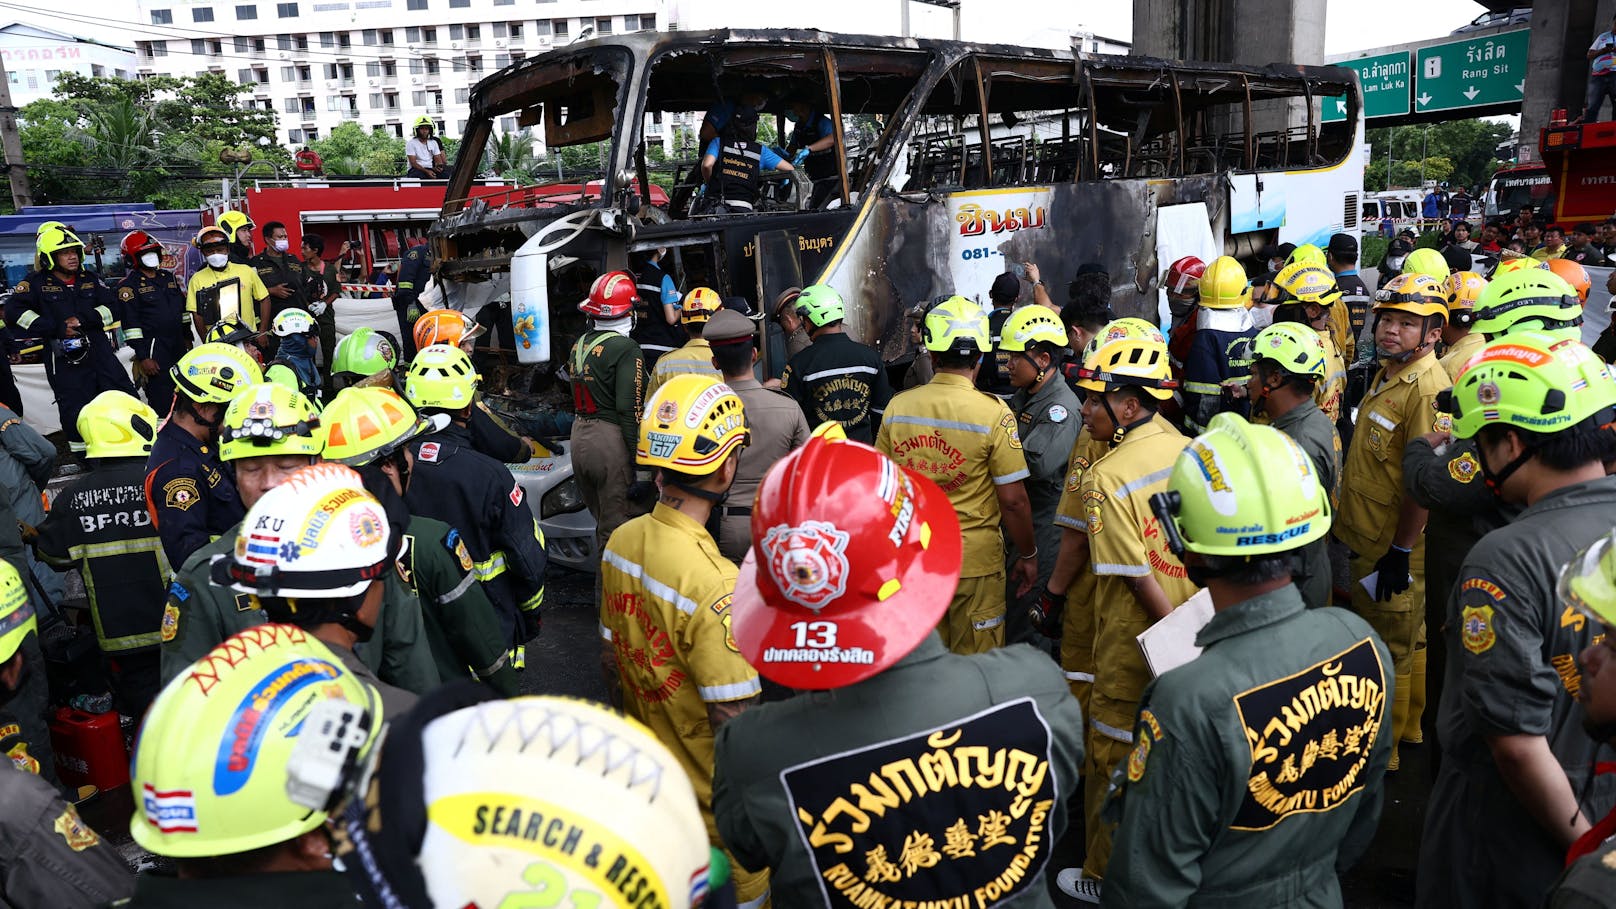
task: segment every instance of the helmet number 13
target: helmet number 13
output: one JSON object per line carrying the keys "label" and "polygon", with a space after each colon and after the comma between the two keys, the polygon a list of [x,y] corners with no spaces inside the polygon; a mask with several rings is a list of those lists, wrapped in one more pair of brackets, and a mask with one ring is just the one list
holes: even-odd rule
{"label": "helmet number 13", "polygon": [[824,621],[798,622],[790,626],[796,635],[796,648],[826,649],[835,647],[838,628],[837,623]]}

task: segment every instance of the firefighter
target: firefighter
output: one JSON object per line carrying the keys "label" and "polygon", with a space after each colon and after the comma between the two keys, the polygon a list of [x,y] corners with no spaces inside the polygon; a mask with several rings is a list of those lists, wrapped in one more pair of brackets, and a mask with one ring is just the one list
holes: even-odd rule
{"label": "firefighter", "polygon": [[[1276,322],[1258,334],[1253,345],[1253,367],[1246,391],[1254,413],[1264,415],[1273,427],[1293,439],[1312,462],[1314,474],[1330,501],[1335,502],[1341,467],[1342,446],[1333,421],[1315,402],[1316,386],[1325,380],[1327,373],[1328,334],[1298,323]],[[1326,534],[1320,533],[1315,541],[1294,547],[1296,562],[1294,580],[1304,603],[1311,609],[1332,605],[1333,579]]]}
{"label": "firefighter", "polygon": [[80,412],[80,433],[86,442],[91,471],[75,478],[58,492],[33,544],[40,556],[59,571],[74,567],[81,572],[103,665],[120,714],[140,718],[159,688],[160,634],[170,566],[144,503],[145,466],[157,434],[158,416],[149,406],[123,393],[109,391],[97,396]]}
{"label": "firefighter", "polygon": [[332,869],[328,813],[296,804],[289,793],[292,760],[304,736],[319,733],[323,724],[308,721],[323,704],[333,701],[374,718],[368,728],[354,726],[361,752],[373,744],[388,716],[375,690],[344,665],[338,655],[300,627],[268,624],[243,630],[200,658],[166,686],[155,701],[136,744],[130,777],[138,805],[128,825],[134,840],[143,850],[175,861],[179,876],[139,875],[128,909],[226,905],[252,909],[295,906],[305,909],[333,909],[355,903],[352,886]]}
{"label": "firefighter", "polygon": [[[1447,313],[1446,295],[1435,279],[1419,274],[1394,277],[1375,293],[1374,330],[1377,352],[1382,364],[1361,404],[1356,429],[1343,468],[1339,511],[1334,534],[1351,550],[1352,605],[1380,634],[1396,661],[1392,770],[1399,769],[1398,741],[1421,741],[1420,718],[1409,705],[1423,701],[1425,540],[1423,533],[1429,512],[1404,490],[1402,460],[1407,442],[1429,432],[1449,430],[1449,416],[1438,409],[1437,394],[1452,384],[1433,353]],[[1373,574],[1374,590],[1366,589],[1362,582]]]}
{"label": "firefighter", "polygon": [[757,142],[757,112],[752,108],[738,107],[718,137],[706,144],[701,162],[701,172],[704,183],[701,214],[751,213],[759,202],[761,185],[765,174],[794,172],[792,163],[782,158],[770,147]]}
{"label": "firefighter", "polygon": [[[421,350],[410,365],[405,384],[407,401],[424,414],[447,414],[451,421],[442,428],[413,442],[414,476],[405,496],[411,511],[443,522],[460,531],[474,563],[474,569],[490,600],[499,608],[504,639],[515,647],[538,634],[540,606],[543,600],[546,559],[544,539],[535,514],[526,501],[524,490],[505,466],[474,449],[468,424],[479,379],[465,353],[457,348],[440,345]],[[512,657],[520,659],[524,651],[516,650]]]}
{"label": "firefighter", "polygon": [[418,298],[433,276],[434,257],[431,245],[425,241],[409,247],[400,259],[397,281],[392,300],[400,331],[400,336],[405,346],[405,359],[413,358],[418,349],[414,342],[414,323],[424,313]]}
{"label": "firefighter", "polygon": [[737,474],[726,501],[715,509],[722,515],[717,543],[724,556],[739,565],[752,543],[752,517],[756,493],[769,467],[806,442],[810,431],[798,404],[783,391],[762,386],[752,370],[757,358],[757,324],[738,312],[726,309],[715,315],[703,333],[712,346],[714,364],[723,375],[723,381],[743,402],[749,430],[748,444],[740,453]]}
{"label": "firefighter", "polygon": [[248,265],[253,255],[253,233],[256,227],[253,221],[245,212],[238,210],[225,211],[218,219],[217,227],[223,231],[229,247],[229,262],[240,265]]}
{"label": "firefighter", "polygon": [[[483,396],[478,393],[469,423],[473,448],[503,463],[522,464],[532,459],[534,451],[531,441],[505,424],[488,406]],[[454,309],[433,309],[424,313],[416,320],[414,330],[415,349],[420,350],[435,344],[444,344],[458,347],[469,356],[474,353],[474,341],[486,331],[481,324]]]}
{"label": "firefighter", "polygon": [[595,522],[597,547],[602,552],[611,533],[631,516],[628,488],[634,481],[634,454],[646,379],[641,349],[629,336],[638,299],[633,278],[625,272],[611,272],[596,279],[579,309],[589,320],[590,328],[574,343],[568,363],[576,420],[571,429],[571,452],[579,490]]}
{"label": "firefighter", "polygon": [[160,415],[167,415],[172,407],[174,387],[169,371],[190,347],[191,337],[185,314],[185,292],[173,272],[161,267],[162,245],[147,232],[136,230],[126,235],[119,245],[130,271],[117,286],[117,296],[124,309],[125,338],[135,353],[135,367],[141,377],[146,399]]}
{"label": "firefighter", "polygon": [[1445,757],[1430,798],[1422,841],[1416,905],[1457,907],[1538,904],[1563,867],[1567,848],[1616,804],[1616,777],[1595,774],[1603,750],[1579,729],[1585,712],[1578,702],[1578,656],[1594,644],[1600,629],[1555,592],[1556,573],[1574,554],[1610,533],[1616,478],[1607,477],[1604,464],[1616,459],[1616,440],[1607,429],[1616,419],[1616,385],[1600,361],[1583,344],[1523,334],[1491,342],[1468,363],[1452,393],[1452,434],[1476,439],[1483,476],[1503,500],[1526,507],[1510,524],[1485,536],[1465,559],[1449,609],[1447,683],[1439,719]]}
{"label": "firefighter", "polygon": [[808,326],[813,343],[790,358],[781,380],[781,388],[794,397],[803,410],[808,425],[816,427],[829,420],[839,423],[850,439],[871,445],[892,392],[881,356],[874,348],[854,341],[842,325],[847,311],[840,293],[827,285],[810,285],[799,294],[793,306]]}
{"label": "firefighter", "polygon": [[371,387],[394,387],[396,366],[398,361],[398,345],[388,332],[361,326],[338,342],[332,359],[333,387],[337,390],[356,385]]}
{"label": "firefighter", "polygon": [[1245,382],[1250,367],[1233,356],[1237,350],[1250,348],[1248,342],[1257,333],[1250,309],[1251,292],[1244,269],[1233,257],[1222,256],[1206,267],[1199,284],[1200,298],[1193,337],[1185,353],[1182,383],[1184,426],[1195,433],[1204,430],[1212,415],[1225,410],[1243,412],[1244,404],[1231,399],[1229,390]]}
{"label": "firefighter", "polygon": [[255,334],[269,328],[269,293],[255,269],[232,258],[233,252],[226,229],[210,225],[198,231],[192,243],[202,253],[205,265],[192,273],[187,284],[186,308],[197,336],[206,338],[214,325],[235,320]]}
{"label": "firefighter", "polygon": [[[1340,348],[1339,352],[1349,365],[1358,361],[1357,343],[1363,332],[1370,307],[1370,295],[1358,271],[1359,244],[1356,236],[1345,233],[1331,234],[1327,247],[1327,264],[1334,277],[1336,285],[1341,292],[1341,301],[1347,307],[1350,329],[1348,343]],[[1349,401],[1349,405],[1355,405],[1357,401]]]}
{"label": "firefighter", "polygon": [[[1346,386],[1346,362],[1335,341],[1335,325],[1332,314],[1340,311],[1342,294],[1329,271],[1317,265],[1299,264],[1286,267],[1276,276],[1268,300],[1274,304],[1273,324],[1300,323],[1316,333],[1324,347],[1324,375],[1314,383],[1314,401],[1332,423],[1340,422],[1342,401]],[[1253,353],[1262,353],[1253,346]],[[1259,416],[1254,409],[1253,420]]]}
{"label": "firefighter", "polygon": [[[1211,596],[1214,616],[1195,636],[1201,655],[1155,680],[1143,695],[1115,808],[1121,818],[1104,887],[1106,905],[1340,905],[1338,870],[1350,867],[1371,843],[1379,818],[1391,730],[1386,728],[1389,653],[1365,621],[1341,609],[1309,609],[1290,578],[1298,547],[1325,542],[1332,510],[1309,456],[1280,431],[1220,413],[1210,429],[1178,456],[1166,491],[1151,501],[1175,552]],[[1360,694],[1322,702],[1300,728],[1290,727],[1292,699],[1339,688]]]}
{"label": "firefighter", "polygon": [[46,374],[55,397],[62,431],[75,452],[85,449],[76,426],[79,410],[101,391],[114,390],[134,395],[135,390],[120,362],[108,334],[122,307],[114,293],[83,267],[84,244],[67,229],[57,228],[42,232],[35,247],[44,266],[17,283],[5,305],[5,322],[19,334],[47,338]]}
{"label": "firefighter", "polygon": [[[661,495],[651,513],[631,519],[614,532],[601,559],[604,597],[601,606],[602,659],[626,715],[648,726],[677,757],[695,789],[712,845],[723,847],[712,815],[713,733],[757,700],[762,688],[756,671],[740,656],[730,632],[730,607],[737,575],[736,566],[723,557],[704,525],[735,479],[739,450],[748,439],[743,403],[726,385],[700,376],[682,375],[670,379],[647,403],[638,438],[636,461],[659,472]],[[762,900],[768,891],[768,876],[736,866],[737,896],[743,905]]]}
{"label": "firefighter", "polygon": [[144,490],[147,508],[162,542],[167,564],[177,571],[195,551],[239,523],[245,512],[232,473],[222,470],[217,445],[220,426],[227,406],[240,388],[263,381],[258,364],[235,346],[209,342],[189,350],[169,371],[177,392],[170,416],[159,431],[147,463]]}
{"label": "firefighter", "polygon": [[[734,644],[757,669],[782,685],[815,692],[747,711],[717,731],[714,806],[719,831],[743,865],[770,868],[777,908],[852,904],[854,888],[922,894],[936,905],[1050,906],[1043,871],[1063,830],[1082,761],[1082,715],[1048,658],[1020,646],[967,657],[948,652],[936,632],[958,583],[962,553],[954,504],[922,473],[900,467],[865,445],[835,437],[818,435],[770,470],[758,495],[758,525],[774,529],[755,543],[734,588]],[[924,798],[893,799],[861,821],[839,818],[845,794],[879,786],[885,768],[940,762],[959,771],[957,786],[947,773]],[[970,785],[972,754],[1007,754],[1003,786]],[[797,829],[826,831],[827,836],[780,835]],[[842,891],[826,902],[820,886]],[[1005,883],[984,892],[981,886],[998,878]]]}
{"label": "firefighter", "polygon": [[[234,469],[242,504],[250,510],[264,495],[303,468],[318,462],[325,439],[314,406],[299,393],[268,382],[244,387],[232,401],[223,418],[219,456]],[[200,549],[177,570],[164,610],[162,672],[165,683],[234,633],[269,620],[248,596],[211,582],[211,565],[233,553],[243,524],[239,523]],[[401,569],[384,574],[384,597],[378,637],[359,645],[358,654],[386,683],[419,694],[437,686],[440,681],[426,635],[421,608]]]}
{"label": "firefighter", "polygon": [[674,281],[661,263],[668,251],[665,246],[649,252],[635,273],[637,296],[640,306],[631,336],[641,347],[646,371],[651,371],[660,357],[681,346],[689,339],[681,325],[680,311],[681,299]]}
{"label": "firefighter", "polygon": [[[1205,263],[1197,256],[1184,256],[1174,261],[1163,275],[1160,284],[1166,296],[1170,319],[1170,325],[1166,333],[1170,341],[1169,348],[1175,375],[1181,379],[1184,359],[1187,355],[1194,334],[1199,297],[1199,286],[1206,269]],[[1081,355],[1084,345],[1075,345],[1072,350]]]}
{"label": "firefighter", "polygon": [[[1085,792],[1087,851],[1084,867],[1062,870],[1056,884],[1069,895],[1089,902],[1098,896],[1111,848],[1110,828],[1100,818],[1106,781],[1134,743],[1132,731],[1136,708],[1149,676],[1135,637],[1193,595],[1197,587],[1171,550],[1147,504],[1151,495],[1164,489],[1170,468],[1189,440],[1155,419],[1159,403],[1171,396],[1173,384],[1166,346],[1158,333],[1144,336],[1114,324],[1098,337],[1095,350],[1085,358],[1080,385],[1086,393],[1082,416],[1092,438],[1109,447],[1085,472],[1080,493],[1085,513],[1088,570],[1096,576],[1093,598],[1095,679],[1091,690],[1085,776],[1094,782]],[[1215,262],[1202,282],[1203,304],[1210,285],[1222,286],[1224,267]]]}
{"label": "firefighter", "polygon": [[1013,312],[1020,293],[1020,281],[1014,274],[1007,272],[996,276],[989,290],[988,328],[990,348],[977,372],[974,381],[978,389],[1008,401],[1016,388],[1009,376],[1011,354],[1001,347],[1003,325]]}
{"label": "firefighter", "polygon": [[[0,891],[7,905],[91,909],[128,896],[135,883],[116,846],[103,840],[60,795],[54,786],[38,775],[16,768],[10,760],[0,760],[0,798],[7,808],[0,818],[0,840],[7,846],[0,858]],[[37,618],[23,579],[8,562],[0,561],[0,705],[16,700],[27,676],[46,673],[37,647],[24,647],[25,640],[36,634]]]}
{"label": "firefighter", "polygon": [[714,313],[721,309],[721,300],[715,291],[706,287],[697,287],[685,296],[681,311],[681,322],[689,337],[684,345],[658,358],[654,369],[650,370],[646,397],[650,396],[673,376],[683,374],[693,374],[717,380],[720,376],[712,361],[710,345],[703,336],[704,328]]}
{"label": "firefighter", "polygon": [[1472,329],[1475,319],[1474,305],[1488,285],[1487,280],[1475,272],[1457,272],[1450,275],[1444,285],[1448,311],[1442,334],[1445,351],[1439,362],[1451,380],[1456,380],[1466,361],[1486,344],[1486,338]]}

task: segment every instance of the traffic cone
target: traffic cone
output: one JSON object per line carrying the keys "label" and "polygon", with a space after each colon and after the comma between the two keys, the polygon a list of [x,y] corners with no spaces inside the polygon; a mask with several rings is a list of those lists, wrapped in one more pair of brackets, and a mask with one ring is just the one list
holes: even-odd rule
{"label": "traffic cone", "polygon": [[1427,647],[1418,645],[1411,655],[1411,681],[1408,697],[1408,714],[1404,723],[1399,724],[1400,742],[1415,745],[1423,744],[1423,712],[1426,705],[1426,667]]}

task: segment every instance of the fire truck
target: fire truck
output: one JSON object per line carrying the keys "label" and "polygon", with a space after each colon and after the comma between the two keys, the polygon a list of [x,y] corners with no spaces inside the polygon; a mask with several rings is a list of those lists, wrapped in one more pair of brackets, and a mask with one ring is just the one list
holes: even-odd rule
{"label": "fire truck", "polygon": [[1554,188],[1553,217],[1539,219],[1569,225],[1581,222],[1601,222],[1616,213],[1616,122],[1573,124],[1567,122],[1565,109],[1554,111],[1549,123],[1540,133],[1539,149],[1547,175]]}

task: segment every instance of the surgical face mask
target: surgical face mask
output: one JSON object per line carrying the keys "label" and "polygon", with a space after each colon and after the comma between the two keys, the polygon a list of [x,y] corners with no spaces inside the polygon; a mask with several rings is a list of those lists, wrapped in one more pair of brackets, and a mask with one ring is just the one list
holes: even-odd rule
{"label": "surgical face mask", "polygon": [[271,246],[276,252],[285,253],[289,248],[289,240],[282,238],[282,239],[271,240]]}
{"label": "surgical face mask", "polygon": [[228,264],[229,260],[228,254],[224,253],[207,254],[206,259],[208,265],[216,269],[222,269]]}
{"label": "surgical face mask", "polygon": [[141,253],[140,260],[141,265],[148,268],[155,268],[159,266],[160,262],[160,255],[156,252]]}
{"label": "surgical face mask", "polygon": [[1400,271],[1406,257],[1398,255],[1396,256],[1388,256],[1385,261],[1387,268],[1392,271]]}

